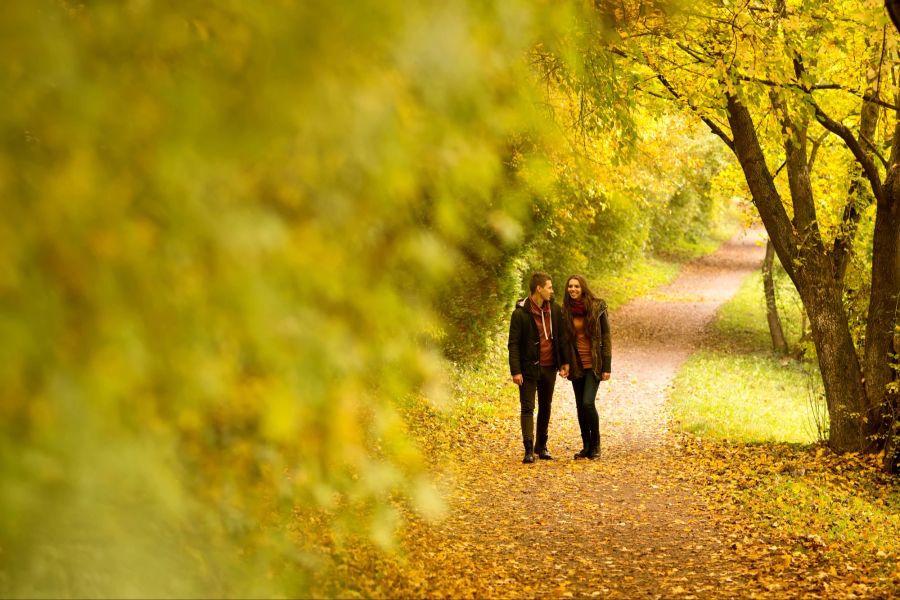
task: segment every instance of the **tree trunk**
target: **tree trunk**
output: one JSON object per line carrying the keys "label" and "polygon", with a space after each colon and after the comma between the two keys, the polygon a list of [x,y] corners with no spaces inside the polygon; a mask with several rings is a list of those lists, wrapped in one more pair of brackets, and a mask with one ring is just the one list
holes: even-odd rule
{"label": "tree trunk", "polygon": [[828,444],[835,452],[862,451],[868,446],[863,425],[868,412],[868,405],[861,365],[853,342],[839,289],[833,276],[832,264],[828,256],[810,252],[803,252],[801,257],[804,267],[799,271],[797,288],[809,318],[811,333],[823,382],[830,423]]}
{"label": "tree trunk", "polygon": [[766,244],[766,252],[762,270],[766,308],[766,315],[773,346],[773,351],[780,356],[784,356],[788,354],[788,349],[777,307],[773,275],[773,268],[775,252],[772,244],[769,239]]}
{"label": "tree trunk", "polygon": [[814,225],[815,213],[810,194],[806,160],[802,153],[803,147],[792,147],[791,134],[787,136],[788,162],[795,221],[791,223],[765,160],[749,111],[734,95],[728,95],[727,112],[733,136],[733,150],[739,160],[755,205],[782,264],[797,288],[809,318],[824,386],[830,421],[829,446],[838,452],[863,450],[863,440],[861,433],[862,419],[866,412],[867,401],[861,368],[853,343],[830,258],[825,251]]}
{"label": "tree trunk", "polygon": [[[886,387],[895,374],[890,365],[889,355],[893,352],[895,328],[900,322],[900,230],[900,147],[900,121],[895,127],[890,164],[882,194],[877,200],[877,209],[873,240],[871,293],[866,330],[865,357],[865,372],[870,403],[877,407],[884,405],[883,411],[893,416],[892,405],[895,400],[886,396]],[[874,432],[883,425],[882,414],[872,414],[868,423],[870,432]]]}
{"label": "tree trunk", "polygon": [[[888,394],[883,406],[883,413],[886,417],[885,438],[886,436],[883,469],[891,474],[897,472],[900,465],[900,421],[897,417],[900,409],[900,392],[895,388],[893,392]],[[900,356],[900,329],[895,329],[893,340],[893,351],[896,356]],[[894,382],[900,381],[900,370],[895,370],[893,377]]]}
{"label": "tree trunk", "polygon": [[[848,200],[843,213],[840,232],[835,238],[833,248],[833,257],[835,276],[842,288],[845,275],[851,254],[861,215],[865,208],[874,201],[874,195],[867,182],[862,165],[856,163],[853,168],[853,172],[848,192]],[[857,140],[866,155],[871,159],[874,153],[870,142],[875,139],[880,110],[879,105],[867,100],[863,100],[861,108]],[[866,74],[866,94],[875,97],[879,95],[882,69],[878,55],[884,51],[881,42],[875,42],[872,62]]]}

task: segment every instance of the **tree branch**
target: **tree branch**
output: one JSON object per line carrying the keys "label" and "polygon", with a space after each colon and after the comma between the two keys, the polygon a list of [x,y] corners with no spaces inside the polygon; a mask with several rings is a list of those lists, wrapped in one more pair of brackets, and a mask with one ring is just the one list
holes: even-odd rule
{"label": "tree branch", "polygon": [[709,117],[702,115],[699,111],[689,100],[685,100],[671,84],[662,73],[657,73],[657,78],[670,93],[677,99],[685,102],[688,106],[710,129],[714,134],[721,138],[726,145],[734,152],[734,141],[713,121]]}
{"label": "tree branch", "polygon": [[875,198],[881,199],[883,194],[883,187],[875,163],[867,156],[849,128],[842,124],[832,119],[810,98],[809,101],[814,109],[816,118],[821,125],[842,139],[862,167],[865,174],[870,183]]}
{"label": "tree branch", "polygon": [[808,170],[812,171],[815,160],[819,149],[821,145],[824,141],[827,136],[831,133],[828,129],[812,142],[812,147],[808,161]]}
{"label": "tree branch", "polygon": [[[805,86],[797,82],[783,82],[741,74],[735,74],[735,78],[740,81],[750,82],[777,88],[789,88],[807,92],[826,90],[834,90],[846,92],[863,100],[891,110],[900,111],[900,106],[888,102],[873,94],[833,83],[822,83],[809,86]],[[696,51],[678,44],[680,49],[702,64],[709,64],[709,60],[704,60]]]}
{"label": "tree branch", "polygon": [[[685,103],[695,115],[697,115],[709,128],[712,132],[716,135],[734,152],[734,142],[722,128],[708,117],[700,113],[698,108],[675,89],[665,76],[650,65],[646,59],[642,62],[655,73],[655,79],[659,80],[660,82],[674,98]],[[634,59],[625,52],[618,48],[610,48],[609,51],[618,56],[631,60]],[[653,95],[660,97],[658,94]]]}
{"label": "tree branch", "polygon": [[888,167],[888,161],[881,153],[874,143],[867,137],[864,134],[860,133],[860,136],[867,146],[869,146],[874,154],[879,158],[886,170]]}

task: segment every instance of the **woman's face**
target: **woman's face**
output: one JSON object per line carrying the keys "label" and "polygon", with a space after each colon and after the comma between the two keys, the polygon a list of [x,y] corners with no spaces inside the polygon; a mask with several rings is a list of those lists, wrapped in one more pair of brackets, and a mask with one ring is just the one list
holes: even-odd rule
{"label": "woman's face", "polygon": [[578,280],[573,278],[568,281],[567,286],[567,292],[572,300],[576,300],[580,299],[582,295],[582,289],[580,284]]}

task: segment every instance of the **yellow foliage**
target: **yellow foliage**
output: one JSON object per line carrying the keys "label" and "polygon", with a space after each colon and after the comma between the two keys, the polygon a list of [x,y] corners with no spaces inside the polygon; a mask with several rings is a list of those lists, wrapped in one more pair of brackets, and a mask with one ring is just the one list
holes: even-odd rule
{"label": "yellow foliage", "polygon": [[[547,127],[525,57],[536,42],[565,19],[570,7],[511,2],[411,6],[400,2],[309,3],[187,2],[74,3],[56,0],[12,1],[0,19],[0,82],[9,92],[1,118],[0,189],[5,220],[0,225],[0,479],[1,595],[74,596],[302,595],[310,561],[296,567],[294,511],[326,515],[327,526],[368,530],[379,544],[389,548],[398,517],[391,498],[406,496],[431,519],[441,514],[441,503],[423,476],[424,462],[396,410],[417,393],[443,400],[445,363],[431,346],[448,282],[476,256],[490,256],[518,240],[529,225],[527,183],[509,168],[514,138],[541,139]],[[535,188],[545,187],[536,167],[531,172]],[[349,501],[360,511],[335,510]]]}

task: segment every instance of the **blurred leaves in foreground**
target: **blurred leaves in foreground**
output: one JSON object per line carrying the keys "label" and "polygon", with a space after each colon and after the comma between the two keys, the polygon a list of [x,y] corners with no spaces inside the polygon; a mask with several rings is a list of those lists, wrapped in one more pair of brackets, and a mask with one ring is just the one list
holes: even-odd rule
{"label": "blurred leaves in foreground", "polygon": [[528,227],[531,187],[523,187],[520,174],[532,161],[514,140],[536,141],[547,133],[525,54],[568,18],[568,7],[507,1],[414,4],[363,0],[350,3],[273,2],[12,0],[0,16],[0,80],[7,93],[0,121],[0,192],[3,204],[0,240],[0,596],[185,596],[298,594],[316,556],[299,551],[296,513],[326,511],[334,529],[365,529],[387,546],[396,513],[390,499],[402,496],[430,516],[441,509],[394,406],[415,392],[438,403],[443,396],[439,342],[456,339],[441,317],[462,301],[504,302],[492,275],[472,267],[502,264]]}

